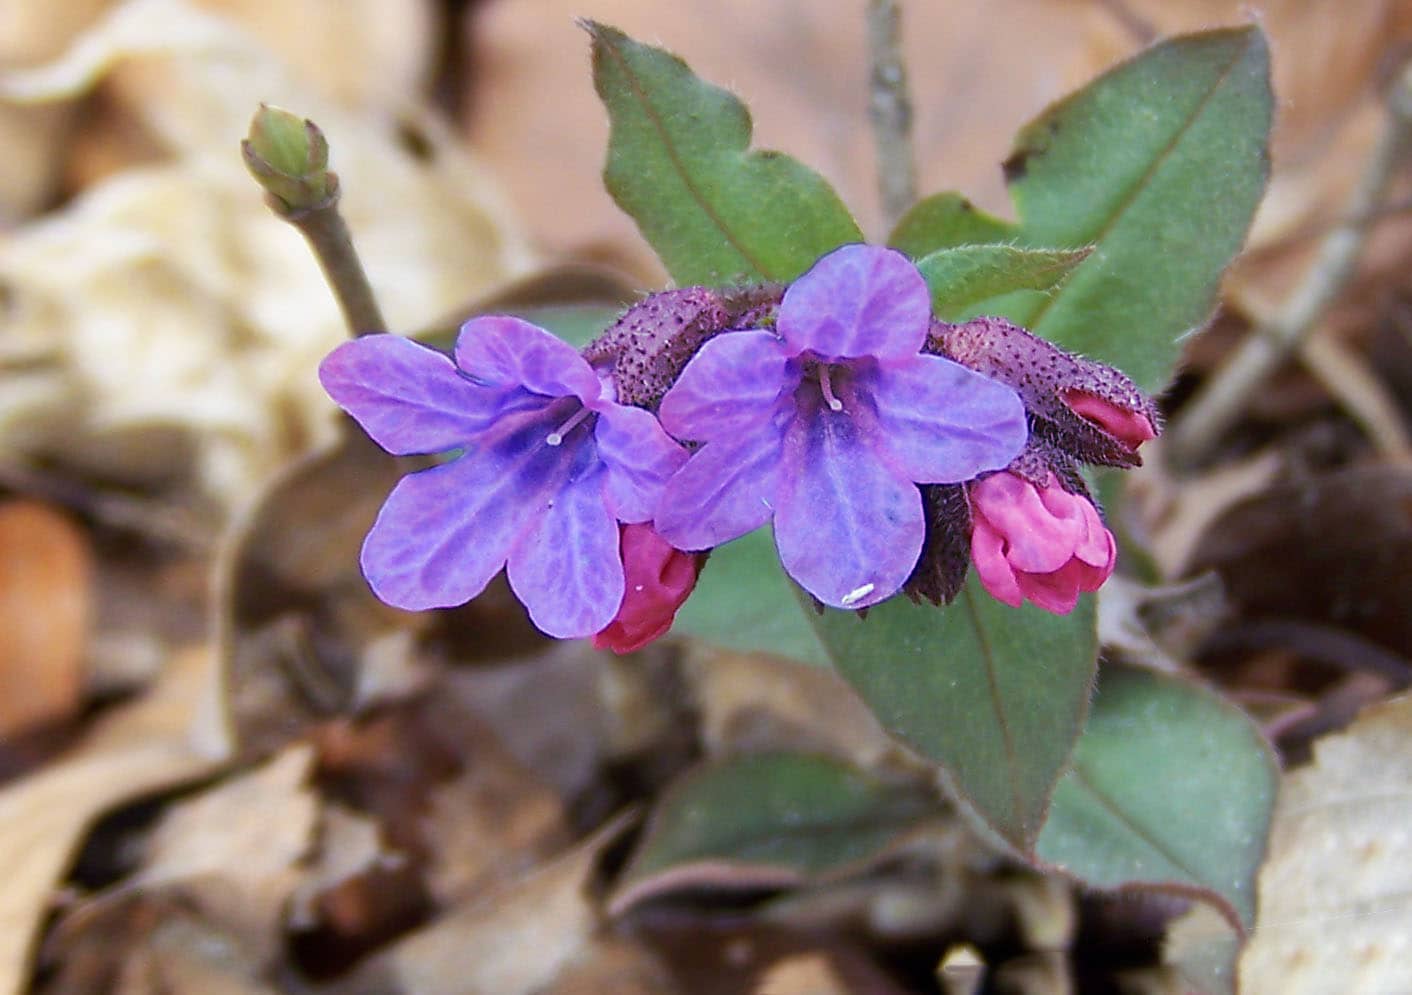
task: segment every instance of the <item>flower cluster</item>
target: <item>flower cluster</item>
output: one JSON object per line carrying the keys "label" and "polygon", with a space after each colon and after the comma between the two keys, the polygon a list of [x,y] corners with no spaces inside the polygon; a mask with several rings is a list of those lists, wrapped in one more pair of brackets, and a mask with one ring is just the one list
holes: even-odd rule
{"label": "flower cluster", "polygon": [[1112,573],[1115,547],[1076,471],[1076,461],[1133,466],[1138,445],[1156,434],[1156,410],[1120,372],[1069,355],[1009,323],[989,318],[954,326],[932,320],[929,289],[909,259],[889,249],[850,244],[825,256],[790,286],[723,291],[694,287],[648,296],[581,353],[529,322],[502,316],[475,318],[463,327],[451,357],[401,337],[375,334],[343,344],[326,358],[319,373],[327,391],[382,447],[395,454],[459,453],[401,480],[363,544],[362,567],[376,595],[392,605],[413,610],[460,604],[478,595],[502,568],[538,628],[555,637],[594,637],[595,645],[626,653],[666,632],[711,549],[771,521],[783,568],[821,605],[860,610],[899,593],[946,603],[958,592],[971,559],[986,590],[1006,603],[1066,612]]}

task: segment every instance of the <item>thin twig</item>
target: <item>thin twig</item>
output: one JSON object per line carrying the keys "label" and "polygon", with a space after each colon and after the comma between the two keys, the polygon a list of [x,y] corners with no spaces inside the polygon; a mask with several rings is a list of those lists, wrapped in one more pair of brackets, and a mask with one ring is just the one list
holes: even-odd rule
{"label": "thin twig", "polygon": [[1363,430],[1387,461],[1412,466],[1412,439],[1404,426],[1402,414],[1391,392],[1369,367],[1364,358],[1338,339],[1328,334],[1315,334],[1301,344],[1299,354],[1300,361]]}
{"label": "thin twig", "polygon": [[351,334],[355,336],[386,331],[387,326],[352,241],[351,234],[338,208],[339,196],[336,188],[326,202],[312,209],[289,213],[283,212],[272,204],[272,209],[301,232],[311,247],[327,280],[335,295],[345,322]]}
{"label": "thin twig", "polygon": [[1175,466],[1188,466],[1199,462],[1243,411],[1255,390],[1307,337],[1352,276],[1366,239],[1367,227],[1357,221],[1376,211],[1412,137],[1412,63],[1404,67],[1388,97],[1389,122],[1353,193],[1343,220],[1324,240],[1306,278],[1278,315],[1254,328],[1234,355],[1200,390],[1168,431],[1167,452]]}
{"label": "thin twig", "polygon": [[868,0],[867,25],[871,67],[870,90],[870,119],[874,133],[878,162],[878,179],[883,208],[889,228],[896,223],[917,198],[917,189],[912,134],[912,107],[900,41],[900,17],[896,0]]}

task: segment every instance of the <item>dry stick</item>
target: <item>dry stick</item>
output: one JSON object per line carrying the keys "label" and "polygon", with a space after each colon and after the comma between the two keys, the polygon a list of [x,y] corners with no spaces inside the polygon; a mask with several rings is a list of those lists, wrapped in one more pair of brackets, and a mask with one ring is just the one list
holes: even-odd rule
{"label": "dry stick", "polygon": [[1362,220],[1375,213],[1412,137],[1412,63],[1403,67],[1388,97],[1389,122],[1351,197],[1344,219],[1326,237],[1306,278],[1283,309],[1271,319],[1256,325],[1233,357],[1214,374],[1167,433],[1168,458],[1178,467],[1196,464],[1243,411],[1255,390],[1305,339],[1352,276],[1368,230]]}
{"label": "dry stick", "polygon": [[912,134],[912,109],[906,72],[900,44],[899,12],[896,0],[869,0],[867,11],[867,27],[871,67],[870,90],[870,119],[874,133],[878,162],[878,178],[883,208],[889,228],[897,222],[917,198]]}

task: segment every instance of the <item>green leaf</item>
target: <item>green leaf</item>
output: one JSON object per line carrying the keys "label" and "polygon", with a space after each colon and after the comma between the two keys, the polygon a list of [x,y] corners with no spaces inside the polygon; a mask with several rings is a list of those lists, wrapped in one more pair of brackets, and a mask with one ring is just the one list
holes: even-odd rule
{"label": "green leaf", "polygon": [[1105,666],[1084,734],[1074,752],[1073,765],[1059,785],[1036,851],[1038,857],[1095,887],[1109,889],[1150,887],[1196,896],[1209,901],[1239,929],[1248,930],[1253,920],[1256,872],[1263,855],[1279,777],[1272,752],[1250,720],[1240,710],[1213,693],[1173,677],[1120,666]]}
{"label": "green leaf", "polygon": [[940,249],[974,244],[1012,242],[1016,237],[1016,226],[979,210],[968,200],[958,193],[946,192],[927,197],[915,204],[898,223],[889,237],[888,244],[915,259],[919,259]]}
{"label": "green leaf", "polygon": [[889,241],[917,257],[966,239],[969,226],[981,226],[985,241],[1010,241],[1037,248],[1094,246],[1093,253],[1053,296],[1011,303],[1005,316],[1072,350],[1119,367],[1147,389],[1161,388],[1169,378],[1179,354],[1179,339],[1209,317],[1222,271],[1242,244],[1266,184],[1272,104],[1267,47],[1258,27],[1245,27],[1183,36],[1153,47],[1049,108],[1021,131],[1004,168],[1020,222],[1010,227],[961,209],[954,194],[927,199],[905,217]]}
{"label": "green leaf", "polygon": [[702,767],[685,775],[662,798],[612,900],[611,906],[616,912],[640,900],[675,888],[695,886],[782,887],[857,867],[941,811],[939,800],[916,787],[883,783],[838,760],[807,754],[773,753],[742,756]]}
{"label": "green leaf", "polygon": [[839,672],[856,688],[887,730],[945,769],[951,786],[997,834],[1023,853],[1030,853],[1043,825],[1053,792],[1081,732],[1096,665],[1097,645],[1093,599],[1085,595],[1070,616],[1055,616],[1030,605],[1015,610],[996,601],[972,578],[953,604],[943,610],[897,598],[872,608],[863,622],[852,613],[828,611],[815,622]]}
{"label": "green leaf", "polygon": [[718,646],[745,652],[766,652],[814,664],[830,664],[828,652],[800,609],[793,585],[781,570],[769,525],[713,550],[700,576],[697,587],[677,615],[673,633],[691,635]]}
{"label": "green leaf", "polygon": [[1041,250],[1001,244],[959,246],[935,251],[916,262],[931,291],[934,315],[943,320],[958,321],[981,314],[995,314],[996,298],[1019,291],[1035,291],[1048,294],[1056,290],[1073,270],[1087,258],[1090,250]]}
{"label": "green leaf", "polygon": [[724,285],[744,281],[790,281],[839,244],[862,241],[862,233],[834,191],[818,174],[781,153],[749,150],[752,126],[748,111],[735,96],[696,77],[681,59],[665,51],[635,42],[616,29],[590,22],[595,87],[608,110],[611,125],[605,183],[615,200],[635,221],[678,284]]}
{"label": "green leaf", "polygon": [[887,731],[945,769],[949,784],[999,836],[1024,853],[1030,852],[1045,818],[1051,795],[1081,731],[1096,664],[1097,642],[1092,598],[1084,597],[1070,616],[1055,616],[1029,605],[1016,610],[995,601],[973,580],[950,607],[916,606],[902,596],[869,609],[863,620],[856,613],[827,610],[821,615],[782,571],[768,527],[713,552],[699,586],[679,616],[674,631],[742,651],[769,652],[833,666],[855,688]]}

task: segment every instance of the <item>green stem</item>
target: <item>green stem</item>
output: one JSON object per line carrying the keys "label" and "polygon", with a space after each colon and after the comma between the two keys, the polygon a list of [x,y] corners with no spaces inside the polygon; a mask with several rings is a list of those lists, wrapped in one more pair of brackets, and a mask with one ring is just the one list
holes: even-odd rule
{"label": "green stem", "polygon": [[313,250],[326,279],[335,295],[350,333],[355,336],[386,331],[387,327],[353,242],[347,225],[338,208],[339,192],[335,182],[331,195],[321,204],[313,208],[292,211],[282,202],[271,196],[266,199],[273,211],[299,230]]}

